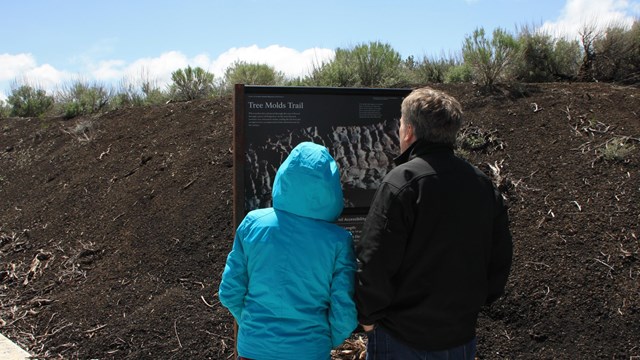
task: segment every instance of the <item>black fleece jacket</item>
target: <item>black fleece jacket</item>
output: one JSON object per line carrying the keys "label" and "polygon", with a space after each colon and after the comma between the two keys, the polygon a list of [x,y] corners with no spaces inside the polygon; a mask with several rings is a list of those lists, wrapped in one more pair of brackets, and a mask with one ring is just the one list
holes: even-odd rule
{"label": "black fleece jacket", "polygon": [[510,270],[512,258],[512,240],[508,225],[507,211],[501,195],[486,175],[465,161],[455,156],[451,147],[419,140],[396,159],[397,166],[387,174],[377,191],[364,224],[357,250],[360,267],[357,274],[356,297],[360,324],[381,326],[399,340],[415,348],[425,350],[441,350],[464,344],[474,338],[478,314],[482,306],[490,303],[502,295]]}

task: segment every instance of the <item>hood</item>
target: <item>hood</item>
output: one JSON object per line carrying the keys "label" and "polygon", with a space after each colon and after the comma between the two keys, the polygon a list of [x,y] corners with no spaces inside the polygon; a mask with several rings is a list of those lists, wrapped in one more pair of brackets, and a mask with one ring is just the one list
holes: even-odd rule
{"label": "hood", "polygon": [[325,147],[311,142],[303,142],[295,147],[279,168],[276,174],[272,191],[273,207],[278,210],[283,210],[301,216],[332,222],[338,218],[343,208],[343,197],[338,166]]}

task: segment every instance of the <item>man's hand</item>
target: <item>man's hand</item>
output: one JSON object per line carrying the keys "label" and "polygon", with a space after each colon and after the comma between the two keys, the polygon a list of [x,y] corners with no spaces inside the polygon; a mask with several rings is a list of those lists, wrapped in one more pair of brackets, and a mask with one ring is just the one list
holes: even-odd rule
{"label": "man's hand", "polygon": [[365,332],[367,332],[372,331],[375,327],[375,325],[367,325],[361,324],[362,327]]}

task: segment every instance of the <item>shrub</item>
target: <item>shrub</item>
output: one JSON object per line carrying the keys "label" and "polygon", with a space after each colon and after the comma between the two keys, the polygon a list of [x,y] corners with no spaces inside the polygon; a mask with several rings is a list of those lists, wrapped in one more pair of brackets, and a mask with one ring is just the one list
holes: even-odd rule
{"label": "shrub", "polygon": [[635,150],[635,146],[632,145],[629,137],[619,136],[621,137],[615,137],[606,142],[603,147],[602,147],[597,150],[598,157],[603,159],[607,161],[617,162],[621,162],[626,160],[631,154]]}
{"label": "shrub", "polygon": [[402,60],[400,54],[389,45],[379,42],[371,42],[367,44],[360,44],[348,49],[336,48],[335,57],[332,61],[314,67],[307,81],[308,85],[347,87],[359,86],[370,87],[391,87],[406,83],[409,79],[403,76],[402,67]]}
{"label": "shrub", "polygon": [[485,36],[484,28],[480,28],[475,30],[472,36],[467,36],[464,41],[463,46],[463,56],[464,60],[472,69],[474,78],[482,85],[487,86],[492,86],[498,81],[507,78],[507,72],[515,59],[517,55],[518,44],[514,38],[504,30],[497,28],[493,31],[492,39],[488,40]]}
{"label": "shrub", "polygon": [[261,85],[283,85],[285,81],[285,77],[284,73],[275,70],[275,68],[266,64],[250,63],[242,61],[236,61],[231,66],[226,69],[224,77],[224,83],[227,90],[232,91],[234,84]]}
{"label": "shrub", "polygon": [[43,115],[46,111],[52,107],[54,100],[52,96],[47,95],[46,90],[35,88],[29,85],[25,85],[17,86],[15,83],[7,100],[7,102],[11,107],[10,116],[29,117],[35,117]]}
{"label": "shrub", "polygon": [[62,108],[63,116],[67,118],[72,118],[78,116],[91,114],[106,110],[114,97],[112,89],[103,84],[97,82],[91,83],[81,80],[77,80],[69,84],[65,85],[57,93],[58,102]]}
{"label": "shrub", "polygon": [[140,78],[136,80],[128,78],[121,80],[117,93],[113,101],[112,108],[116,108],[128,106],[138,106],[164,103],[169,99],[169,95],[162,91],[155,80],[151,80],[143,72]]}
{"label": "shrub", "polygon": [[473,76],[471,67],[465,63],[461,63],[463,64],[455,65],[449,68],[445,74],[444,79],[444,83],[463,83],[472,81]]}
{"label": "shrub", "polygon": [[11,114],[11,108],[5,101],[1,100],[0,101],[0,118],[6,118],[10,116]]}
{"label": "shrub", "polygon": [[640,79],[640,21],[635,21],[633,25],[628,29],[624,26],[619,24],[611,26],[593,38],[593,57],[592,62],[593,77],[598,80],[605,81],[638,82]]}
{"label": "shrub", "polygon": [[214,88],[214,75],[199,67],[193,68],[189,66],[187,68],[178,70],[172,73],[171,77],[173,82],[170,86],[170,93],[172,98],[179,101],[185,101],[209,97],[212,95]]}
{"label": "shrub", "polygon": [[443,57],[439,59],[433,58],[429,58],[425,56],[422,61],[413,66],[412,77],[413,81],[418,84],[435,83],[441,83],[445,82],[446,76],[450,69],[456,66],[458,62],[453,58],[445,58]]}
{"label": "shrub", "polygon": [[580,60],[582,55],[578,40],[569,40],[561,38],[555,40],[554,45],[553,54],[552,52],[553,59],[551,63],[551,70],[554,75],[556,80],[562,80],[573,79],[577,76],[580,65]]}
{"label": "shrub", "polygon": [[519,80],[527,82],[549,82],[557,80],[566,80],[575,78],[579,66],[581,55],[579,45],[577,41],[570,41],[562,38],[556,39],[547,33],[543,33],[538,29],[531,30],[530,28],[524,27],[520,32],[518,40],[519,46],[519,54],[516,61],[514,77]]}
{"label": "shrub", "polygon": [[546,82],[554,80],[552,73],[552,64],[553,40],[550,35],[537,32],[524,28],[520,33],[518,41],[520,51],[514,76],[519,80],[527,82]]}
{"label": "shrub", "polygon": [[357,85],[368,87],[384,87],[393,86],[401,82],[400,75],[400,68],[402,60],[400,54],[391,47],[391,45],[378,42],[371,42],[368,44],[362,44],[353,48],[351,55],[355,61],[356,73],[359,81]]}
{"label": "shrub", "polygon": [[306,80],[308,85],[317,86],[324,86],[345,87],[356,86],[358,83],[358,78],[352,61],[350,58],[350,50],[337,48],[335,52],[335,56],[333,60],[319,65],[314,65],[314,66],[310,75]]}

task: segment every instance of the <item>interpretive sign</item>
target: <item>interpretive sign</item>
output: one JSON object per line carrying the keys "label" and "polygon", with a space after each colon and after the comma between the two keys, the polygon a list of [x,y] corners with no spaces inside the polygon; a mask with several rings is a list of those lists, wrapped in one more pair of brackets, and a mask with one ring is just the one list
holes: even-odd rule
{"label": "interpretive sign", "polygon": [[339,165],[344,196],[345,209],[338,223],[353,232],[355,238],[359,237],[359,231],[375,191],[383,177],[393,166],[392,159],[399,154],[399,144],[398,133],[401,102],[411,89],[330,88],[314,87],[287,87],[247,86],[240,84],[235,86],[234,97],[234,219],[236,227],[247,212],[257,208],[270,207],[272,185],[277,169],[293,148],[301,142],[310,141],[325,146]]}

